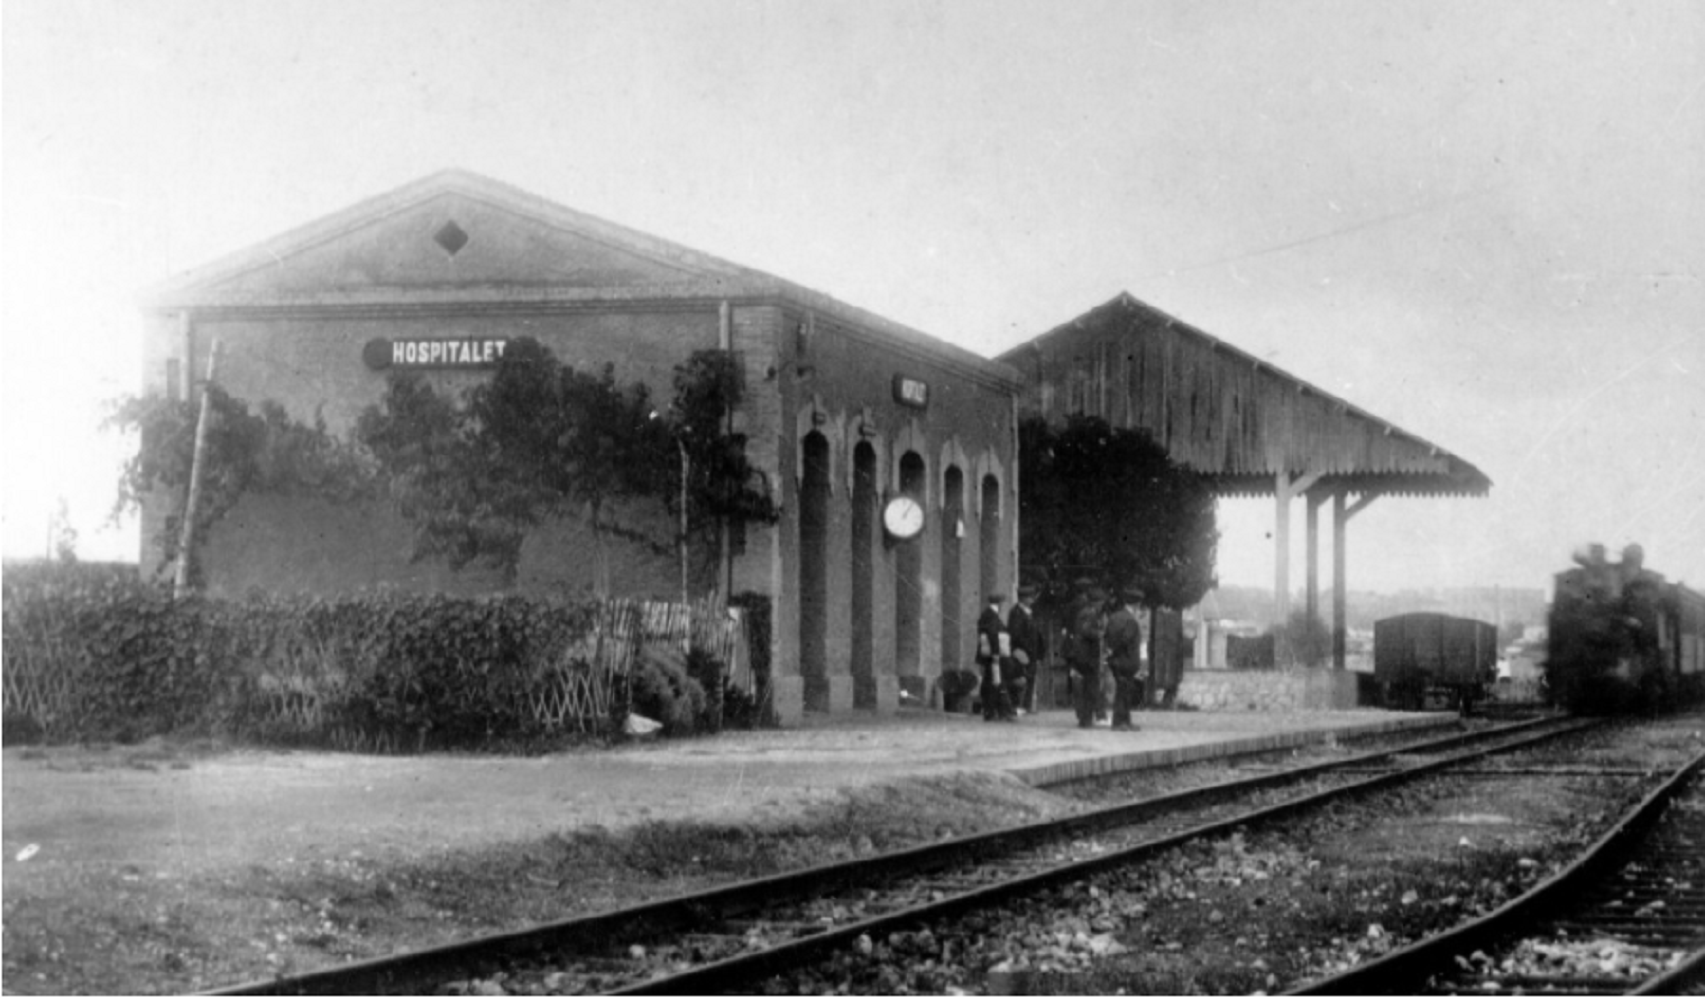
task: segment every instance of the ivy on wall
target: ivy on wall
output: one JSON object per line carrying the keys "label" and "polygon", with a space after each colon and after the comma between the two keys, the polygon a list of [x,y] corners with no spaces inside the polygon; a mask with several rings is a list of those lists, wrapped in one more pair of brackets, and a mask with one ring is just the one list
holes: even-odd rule
{"label": "ivy on wall", "polygon": [[356,439],[373,457],[396,509],[414,528],[414,558],[443,560],[453,569],[479,562],[515,579],[525,539],[547,521],[578,517],[592,528],[595,592],[609,594],[610,540],[619,536],[667,553],[682,541],[681,537],[648,537],[622,525],[611,513],[618,502],[644,502],[682,517],[683,492],[689,533],[713,537],[726,525],[775,522],[779,512],[745,457],[745,438],[727,427],[740,398],[739,368],[727,351],[699,351],[676,369],[674,406],[659,411],[644,383],[619,383],[612,365],[588,373],[563,363],[539,341],[524,337],[511,343],[489,378],[455,399],[436,390],[416,372],[393,372],[380,403],[365,410],[357,422]]}
{"label": "ivy on wall", "polygon": [[[193,536],[200,541],[248,493],[311,494],[344,501],[372,495],[375,486],[373,465],[355,445],[330,434],[319,416],[311,424],[295,420],[276,402],[266,401],[252,414],[248,405],[214,385],[207,388],[209,420],[203,460],[205,468]],[[117,401],[105,421],[106,428],[138,436],[138,449],[122,467],[113,517],[139,509],[148,496],[162,492],[175,498],[154,539],[168,565],[179,557],[183,520],[183,503],[191,478],[199,403],[142,395]],[[203,575],[196,552],[190,553],[190,582],[198,586]]]}

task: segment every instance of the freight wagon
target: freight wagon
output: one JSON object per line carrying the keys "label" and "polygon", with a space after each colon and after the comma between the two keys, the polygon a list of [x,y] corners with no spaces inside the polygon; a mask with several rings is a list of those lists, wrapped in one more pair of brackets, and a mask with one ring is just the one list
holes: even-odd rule
{"label": "freight wagon", "polygon": [[1495,681],[1498,650],[1497,628],[1490,623],[1436,613],[1418,612],[1381,619],[1374,624],[1374,681],[1381,706],[1416,711],[1432,706],[1459,708],[1466,715],[1485,694],[1488,685]]}

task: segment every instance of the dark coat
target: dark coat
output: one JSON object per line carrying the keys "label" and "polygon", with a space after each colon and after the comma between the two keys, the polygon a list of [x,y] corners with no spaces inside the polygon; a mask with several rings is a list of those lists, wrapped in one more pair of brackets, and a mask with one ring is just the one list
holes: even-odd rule
{"label": "dark coat", "polygon": [[1128,607],[1122,606],[1109,618],[1105,635],[1108,652],[1109,667],[1116,673],[1136,674],[1141,668],[1142,629],[1139,621]]}
{"label": "dark coat", "polygon": [[1034,615],[1021,604],[1016,604],[1012,609],[1007,620],[1007,629],[1010,635],[1011,645],[1015,660],[1019,651],[1023,651],[1029,664],[1039,663],[1043,653],[1043,639],[1042,632],[1035,623]]}
{"label": "dark coat", "polygon": [[1086,599],[1077,604],[1074,612],[1068,658],[1073,669],[1081,671],[1099,669],[1101,644],[1105,623],[1100,604]]}
{"label": "dark coat", "polygon": [[1008,632],[997,609],[986,605],[980,614],[977,625],[978,637],[978,650],[976,661],[979,665],[990,663],[1000,657],[1001,653],[1000,637]]}

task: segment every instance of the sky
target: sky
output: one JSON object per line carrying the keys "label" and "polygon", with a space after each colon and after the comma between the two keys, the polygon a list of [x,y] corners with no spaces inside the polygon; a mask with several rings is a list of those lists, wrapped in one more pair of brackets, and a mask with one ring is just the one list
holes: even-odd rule
{"label": "sky", "polygon": [[[800,283],[990,357],[1126,292],[1467,459],[1494,481],[1485,499],[1380,498],[1350,523],[1347,579],[1352,590],[1482,586],[1544,588],[1582,543],[1643,544],[1648,567],[1705,588],[1705,5],[1687,0],[1088,2],[594,2],[590,0],[7,0],[0,15],[0,385],[5,555],[42,555],[59,504],[70,514],[81,558],[136,558],[135,526],[105,527],[126,442],[98,428],[108,402],[140,388],[140,292],[167,277],[444,168],[468,168],[586,212]],[[1273,585],[1271,501],[1222,503],[1219,578],[1228,584]],[[1301,586],[1301,513],[1296,504],[1292,585]]]}

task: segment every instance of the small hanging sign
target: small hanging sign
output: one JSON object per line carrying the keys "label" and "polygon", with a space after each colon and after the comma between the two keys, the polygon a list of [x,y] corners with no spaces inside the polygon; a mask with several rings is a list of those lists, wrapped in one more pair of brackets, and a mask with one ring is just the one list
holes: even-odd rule
{"label": "small hanging sign", "polygon": [[894,400],[901,404],[921,409],[928,407],[929,385],[925,381],[896,374],[892,381]]}

